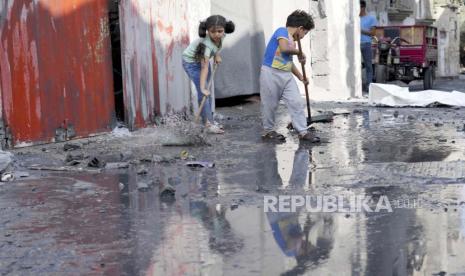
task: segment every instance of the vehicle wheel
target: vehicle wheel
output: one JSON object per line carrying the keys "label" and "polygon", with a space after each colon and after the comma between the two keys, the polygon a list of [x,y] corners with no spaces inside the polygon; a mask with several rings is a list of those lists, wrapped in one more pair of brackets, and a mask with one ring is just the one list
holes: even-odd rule
{"label": "vehicle wheel", "polygon": [[387,79],[387,67],[388,66],[384,65],[377,64],[375,68],[375,75],[376,83],[386,83]]}
{"label": "vehicle wheel", "polygon": [[434,78],[434,67],[431,66],[424,69],[423,80],[424,90],[428,90],[433,88]]}

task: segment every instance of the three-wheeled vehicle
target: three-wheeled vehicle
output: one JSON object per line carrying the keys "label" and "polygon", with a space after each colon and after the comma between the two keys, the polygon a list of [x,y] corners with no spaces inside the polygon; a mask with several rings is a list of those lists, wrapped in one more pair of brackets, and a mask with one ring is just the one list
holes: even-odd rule
{"label": "three-wheeled vehicle", "polygon": [[373,40],[372,48],[374,53],[373,58],[375,82],[380,83],[386,83],[387,81],[400,80],[407,84],[414,80],[423,80],[424,89],[427,90],[433,88],[438,57],[438,48],[437,29],[431,26],[415,25],[413,26],[388,26],[376,28],[376,35]]}

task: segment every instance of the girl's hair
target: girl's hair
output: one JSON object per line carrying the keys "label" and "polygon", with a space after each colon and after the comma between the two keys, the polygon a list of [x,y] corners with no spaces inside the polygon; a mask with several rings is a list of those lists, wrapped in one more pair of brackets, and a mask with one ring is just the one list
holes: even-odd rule
{"label": "girl's hair", "polygon": [[[230,34],[228,33],[233,33],[235,29],[235,24],[231,21],[227,21],[226,18],[220,15],[212,15],[205,20],[200,22],[199,27],[198,34],[199,32],[199,37],[205,38],[207,35],[207,30],[213,27],[222,27],[225,29],[225,33]],[[195,56],[197,60],[201,60],[203,58],[205,50],[205,44],[201,43],[197,47],[196,51]]]}

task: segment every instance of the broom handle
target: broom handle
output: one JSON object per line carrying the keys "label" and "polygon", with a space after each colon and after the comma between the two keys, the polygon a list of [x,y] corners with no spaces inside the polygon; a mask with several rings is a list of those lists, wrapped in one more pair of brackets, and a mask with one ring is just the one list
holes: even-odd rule
{"label": "broom handle", "polygon": [[[203,97],[197,113],[195,116],[195,122],[197,123],[199,120],[200,115],[204,107],[205,103],[207,99],[207,96],[205,95],[203,95]],[[212,85],[214,76],[217,68],[217,64],[216,63],[213,67],[213,71],[210,77],[210,80],[207,86],[207,89],[210,90]]]}
{"label": "broom handle", "polygon": [[[311,117],[310,102],[309,96],[308,85],[306,82],[305,85],[304,83],[306,96],[307,105],[308,121],[311,121]],[[307,77],[304,63],[301,62],[302,72],[304,80],[307,81]],[[303,52],[302,51],[301,41],[299,37],[297,40],[299,51],[299,56],[301,56]]]}

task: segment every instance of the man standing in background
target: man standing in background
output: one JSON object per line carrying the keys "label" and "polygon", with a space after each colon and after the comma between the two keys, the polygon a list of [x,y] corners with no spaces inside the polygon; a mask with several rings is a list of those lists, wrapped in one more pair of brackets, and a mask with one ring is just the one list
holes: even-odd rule
{"label": "man standing in background", "polygon": [[366,9],[366,1],[360,1],[360,12],[361,36],[361,52],[363,61],[365,66],[366,74],[366,83],[364,86],[364,96],[368,91],[371,83],[373,79],[372,52],[371,45],[372,37],[375,36],[377,21],[375,17],[367,14]]}

